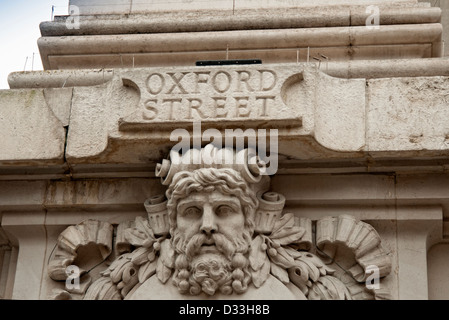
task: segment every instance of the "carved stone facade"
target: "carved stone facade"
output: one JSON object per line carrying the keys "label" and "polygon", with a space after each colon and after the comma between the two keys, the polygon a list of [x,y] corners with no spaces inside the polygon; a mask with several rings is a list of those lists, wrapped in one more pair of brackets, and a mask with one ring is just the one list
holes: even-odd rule
{"label": "carved stone facade", "polygon": [[[191,299],[300,300],[449,299],[449,212],[449,131],[448,122],[449,69],[444,50],[446,11],[417,0],[375,1],[324,0],[320,1],[241,1],[231,8],[226,1],[211,1],[206,11],[201,1],[180,1],[178,8],[153,1],[70,1],[82,14],[62,16],[41,24],[40,50],[46,71],[9,75],[10,90],[0,91],[0,195],[0,297],[9,299],[106,300],[187,300]],[[378,8],[380,25],[368,24]]]}
{"label": "carved stone facade", "polygon": [[[58,239],[57,248],[48,265],[49,277],[66,282],[72,276],[66,271],[69,266],[80,268],[82,286],[57,292],[54,298],[115,299],[186,299],[190,298],[267,299],[357,299],[390,298],[389,289],[367,287],[367,278],[371,277],[370,266],[378,268],[378,277],[382,278],[390,274],[392,266],[391,255],[382,247],[380,237],[373,227],[348,215],[322,218],[313,223],[311,219],[297,217],[293,214],[283,212],[286,197],[267,189],[269,185],[268,176],[262,176],[266,166],[261,165],[251,170],[248,163],[238,164],[239,154],[250,154],[247,149],[237,152],[208,145],[202,149],[191,149],[184,155],[171,160],[167,170],[157,170],[157,174],[168,187],[166,201],[164,195],[156,195],[144,202],[148,217],[140,217],[117,226],[113,242],[114,231],[112,225],[99,221],[87,220],[62,232]],[[112,253],[112,247],[117,248],[116,257],[95,280],[80,265],[73,264],[75,260],[87,262],[92,250],[98,250],[104,262]],[[224,165],[225,151],[231,156],[233,165]],[[187,161],[195,153],[199,156],[196,164]],[[213,155],[209,159],[203,155]],[[90,246],[90,250],[82,250]]]}

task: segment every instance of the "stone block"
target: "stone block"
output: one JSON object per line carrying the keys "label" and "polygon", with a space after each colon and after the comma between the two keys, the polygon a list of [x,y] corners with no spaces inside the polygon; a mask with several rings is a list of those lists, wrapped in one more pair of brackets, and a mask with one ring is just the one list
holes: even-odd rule
{"label": "stone block", "polygon": [[348,80],[329,77],[321,72],[318,81],[318,89],[316,94],[315,125],[315,139],[324,146],[336,151],[359,151],[364,149],[365,145],[365,80],[361,79]]}
{"label": "stone block", "polygon": [[82,15],[101,14],[123,14],[130,13],[131,8],[132,0],[97,0],[93,1],[85,0],[70,0],[68,5],[77,7],[79,11],[74,13],[78,13]]}
{"label": "stone block", "polygon": [[69,125],[73,88],[45,88],[44,91],[44,95],[48,106],[50,107],[54,114],[61,123],[63,127],[67,127]]}
{"label": "stone block", "polygon": [[[60,106],[67,106],[69,102],[64,96],[57,97],[58,101],[54,101],[56,105],[51,101],[47,102],[44,91],[40,89],[33,89],[29,90],[0,90],[0,127],[2,138],[0,141],[0,163],[4,165],[13,163],[30,164],[46,163],[45,165],[64,163],[65,130],[64,125],[66,124],[67,112],[67,108],[62,107],[61,112],[61,116],[66,119],[62,122],[55,114],[53,108],[59,107],[59,103],[63,100],[66,101]],[[47,99],[53,100],[47,94]]]}
{"label": "stone block", "polygon": [[[278,130],[280,153],[300,158],[316,156],[316,152],[335,157],[340,151],[360,155],[364,145],[365,105],[364,80],[352,80],[336,79],[321,75],[316,69],[300,65],[296,69],[289,65],[223,66],[219,67],[185,67],[165,69],[154,68],[117,70],[112,81],[98,87],[78,87],[74,88],[67,148],[67,158],[70,165],[108,163],[147,164],[156,161],[176,143],[180,141],[179,136],[169,138],[174,129],[185,129],[190,133],[194,124],[198,123],[201,130],[215,129],[223,135],[227,129],[257,132],[260,128],[269,134],[271,129]],[[319,142],[311,143],[311,139]]]}
{"label": "stone block", "polygon": [[448,283],[449,276],[448,272],[449,268],[448,261],[449,263],[449,244],[445,243],[441,243],[432,247],[428,252],[428,280],[429,294],[428,298],[431,300],[446,300],[449,295],[449,281]]}
{"label": "stone block", "polygon": [[448,121],[449,113],[447,106],[449,97],[449,79],[445,77],[419,77],[415,78],[399,78],[368,80],[367,123],[367,150],[371,153],[384,151],[388,152],[403,151],[415,151],[414,155],[425,154],[427,150],[434,150],[441,155],[445,154],[449,146],[449,125]]}

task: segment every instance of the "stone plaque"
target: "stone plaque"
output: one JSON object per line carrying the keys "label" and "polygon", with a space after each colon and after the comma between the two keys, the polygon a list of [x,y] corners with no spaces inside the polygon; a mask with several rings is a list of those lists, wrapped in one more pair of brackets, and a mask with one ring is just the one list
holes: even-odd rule
{"label": "stone plaque", "polygon": [[194,122],[201,122],[203,126],[212,127],[301,127],[302,123],[302,118],[298,111],[287,105],[284,100],[283,92],[290,79],[303,82],[303,75],[301,71],[290,68],[278,68],[274,69],[263,65],[251,66],[238,66],[180,68],[174,69],[149,69],[139,72],[128,72],[121,75],[124,85],[136,88],[140,95],[140,101],[136,112],[120,119],[120,130],[154,130],[155,126],[161,129],[166,129],[189,126]]}

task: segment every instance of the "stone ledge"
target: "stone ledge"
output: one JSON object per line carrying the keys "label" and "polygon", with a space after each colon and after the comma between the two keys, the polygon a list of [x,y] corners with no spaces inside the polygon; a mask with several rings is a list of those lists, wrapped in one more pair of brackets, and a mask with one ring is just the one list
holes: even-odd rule
{"label": "stone ledge", "polygon": [[8,83],[11,89],[40,88],[67,88],[79,86],[93,86],[105,83],[111,80],[114,72],[112,69],[104,70],[106,69],[101,69],[93,70],[90,69],[86,70],[59,70],[14,72],[8,75]]}
{"label": "stone ledge", "polygon": [[442,54],[442,48],[441,43],[436,43],[434,47],[430,42],[420,44],[388,45],[374,45],[327,47],[292,48],[268,49],[244,49],[240,50],[234,49],[224,50],[165,53],[165,52],[106,54],[53,55],[48,57],[49,65],[54,69],[64,69],[71,70],[81,68],[132,68],[169,66],[194,66],[198,60],[252,59],[260,59],[264,64],[285,63],[299,63],[316,62],[315,58],[327,61],[322,56],[328,57],[328,60],[335,62],[344,62],[361,60],[392,59],[424,60],[432,57],[434,53],[438,55]]}
{"label": "stone ledge", "polygon": [[65,142],[66,134],[65,128],[71,100],[71,88],[68,92],[63,90],[58,91],[61,95],[57,97],[50,97],[51,93],[47,92],[43,89],[31,89],[29,90],[22,89],[18,90],[0,90],[0,125],[2,138],[0,141],[0,165],[18,164],[31,166],[46,165],[60,165],[64,163]]}
{"label": "stone ledge", "polygon": [[[320,64],[314,60],[309,62],[309,65],[321,70],[320,71],[333,77],[346,79],[359,78],[369,79],[384,78],[417,77],[449,76],[449,58],[430,58],[428,59],[401,59],[379,60],[364,60],[342,61],[339,62],[323,60]],[[8,77],[8,82],[11,89],[53,88],[94,86],[104,84],[112,80],[115,69],[68,69],[60,70],[13,72]],[[300,55],[304,54],[301,50]]]}
{"label": "stone ledge", "polygon": [[[304,175],[273,176],[270,188],[286,196],[286,211],[312,218],[323,217],[327,215],[350,214],[364,220],[440,221],[449,219],[449,197],[447,191],[449,187],[449,174],[429,175],[346,174],[336,175],[327,174],[317,175]],[[15,215],[14,220],[2,220],[6,224],[30,224],[43,225],[74,224],[73,220],[76,216],[79,222],[88,217],[98,218],[109,217],[108,221],[116,223],[131,215],[145,215],[144,203],[148,198],[165,192],[166,187],[161,184],[159,179],[135,178],[131,179],[86,179],[67,181],[0,181],[0,189],[9,191],[0,195],[0,211],[5,215]],[[25,215],[30,218],[24,220]]]}
{"label": "stone ledge", "polygon": [[[282,55],[283,50],[293,50],[292,61],[297,60],[296,51],[312,49],[311,55],[317,54],[317,50],[334,60],[348,60],[348,56],[358,59],[357,51],[362,51],[361,56],[376,56],[376,59],[399,57],[430,58],[442,56],[441,38],[443,25],[436,23],[432,24],[416,24],[383,26],[373,31],[365,27],[350,27],[254,30],[251,34],[244,30],[228,31],[176,33],[134,34],[55,37],[43,37],[38,40],[38,44],[43,63],[45,69],[121,67],[125,65],[137,66],[159,65],[192,65],[203,56],[207,59],[215,59],[215,55],[225,58],[227,48],[234,55],[239,55],[241,59],[249,56],[267,61],[286,59]],[[407,45],[412,47],[407,50]]]}
{"label": "stone ledge", "polygon": [[[239,117],[226,119],[235,130],[243,123],[238,118],[246,119],[244,128],[260,129],[261,120],[268,126],[265,130],[278,129],[280,173],[329,172],[403,172],[417,170],[424,172],[446,172],[449,168],[447,136],[449,129],[443,122],[447,117],[447,76],[364,79],[340,79],[329,76],[310,66],[301,64],[255,66],[158,68],[134,69],[115,69],[111,80],[100,85],[53,89],[27,89],[3,91],[6,98],[1,103],[5,105],[0,111],[0,117],[10,119],[5,123],[4,146],[15,153],[4,153],[0,168],[1,180],[36,178],[105,177],[116,175],[123,177],[152,177],[155,164],[180,140],[170,141],[170,129],[163,126],[167,118],[154,119],[159,98],[178,102],[173,106],[182,108],[173,115],[175,124],[187,121],[203,121],[202,130],[215,127],[218,119],[222,125],[224,118],[211,115],[217,106],[223,114],[235,113],[237,100]],[[152,73],[154,81],[164,74],[166,87],[164,92],[153,96],[144,83]],[[226,74],[231,78],[233,87],[227,93],[216,91],[221,85],[214,89],[210,82],[215,74],[223,80]],[[411,74],[417,74],[428,64],[435,70],[446,61],[437,59],[411,65]],[[352,74],[362,74],[374,66],[374,62],[364,65],[353,62]],[[268,121],[263,117],[264,103],[277,114],[265,114],[278,121]],[[263,75],[262,91],[248,91],[246,86],[260,88],[260,76]],[[197,85],[205,92],[195,93],[195,77],[202,75]],[[30,120],[41,125],[42,131],[31,130]],[[14,131],[27,138],[22,147]],[[30,118],[28,106],[33,106],[36,117]],[[337,72],[334,64],[329,64],[328,73]],[[397,69],[404,70],[407,60],[397,65]],[[156,82],[151,85],[151,91],[160,90]],[[41,155],[55,151],[53,158]],[[120,125],[124,118],[127,122],[126,128]],[[165,112],[166,118],[169,105],[165,101]],[[388,64],[380,62],[383,72]],[[277,83],[273,85],[273,76],[276,72]],[[227,102],[214,107],[214,102]],[[436,131],[434,123],[440,123]],[[192,118],[188,120],[189,110]]]}
{"label": "stone ledge", "polygon": [[[67,16],[57,16],[54,21],[47,21],[40,24],[41,35],[45,37],[83,35],[129,34],[138,33],[162,33],[218,31],[275,29],[331,27],[364,26],[369,16],[366,12],[366,5],[360,8],[339,6],[328,8],[324,11],[318,7],[305,7],[292,9],[250,10],[242,10],[235,14],[231,11],[222,11],[218,16],[205,11],[191,11],[179,13],[167,13],[163,12],[142,14],[122,15],[83,16],[79,18],[80,28],[74,29],[67,29]],[[388,7],[380,7],[380,25],[416,24],[439,23],[441,19],[441,8],[413,7]]]}
{"label": "stone ledge", "polygon": [[98,0],[94,1],[78,0],[71,0],[69,5],[76,5],[80,10],[80,14],[84,15],[99,14],[128,14],[146,12],[156,12],[190,10],[229,10],[238,11],[250,8],[266,9],[270,9],[282,7],[287,8],[292,8],[318,6],[328,6],[369,5],[383,5],[387,4],[390,6],[417,6],[417,0],[396,0],[392,1],[384,0],[335,0],[331,1],[327,0],[302,0],[301,2],[295,1],[272,1],[242,0],[235,2],[231,0],[225,1],[216,0],[208,1],[206,6],[204,1],[187,1],[171,0],[162,2],[152,1],[146,3],[130,0]]}

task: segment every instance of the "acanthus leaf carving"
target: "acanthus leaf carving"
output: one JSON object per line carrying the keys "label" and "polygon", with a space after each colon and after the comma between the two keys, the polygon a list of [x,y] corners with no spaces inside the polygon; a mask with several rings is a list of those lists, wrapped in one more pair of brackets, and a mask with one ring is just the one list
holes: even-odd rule
{"label": "acanthus leaf carving", "polygon": [[125,232],[125,239],[132,245],[137,247],[141,246],[148,247],[152,246],[155,240],[153,232],[149,224],[148,220],[146,220],[142,217],[137,217],[135,221],[135,227],[126,229]]}
{"label": "acanthus leaf carving", "polygon": [[280,245],[287,245],[294,244],[301,240],[304,234],[305,234],[305,230],[299,226],[296,226],[295,223],[294,215],[290,213],[286,213],[275,223],[273,231],[271,235],[270,234],[270,239],[274,242]]}
{"label": "acanthus leaf carving", "polygon": [[262,261],[260,269],[253,271],[252,272],[252,280],[256,288],[259,288],[264,284],[268,277],[270,273],[271,263],[268,257],[266,255],[261,258]]}
{"label": "acanthus leaf carving", "polygon": [[148,260],[147,262],[140,266],[138,274],[139,283],[143,283],[144,282],[148,279],[155,274],[156,274],[156,270],[158,261],[155,259],[153,260]]}
{"label": "acanthus leaf carving", "polygon": [[270,266],[270,270],[271,274],[284,284],[286,285],[287,284],[290,282],[288,274],[286,270],[277,264],[272,262],[271,262]]}
{"label": "acanthus leaf carving", "polygon": [[156,272],[159,279],[162,283],[166,283],[170,277],[172,273],[172,269],[174,268],[175,253],[168,239],[164,239],[161,243],[160,248],[160,256],[157,263]]}
{"label": "acanthus leaf carving", "polygon": [[132,252],[130,257],[133,264],[139,266],[149,261],[150,252],[151,253],[152,253],[155,259],[154,248],[152,247],[144,247],[144,246],[138,248]]}

